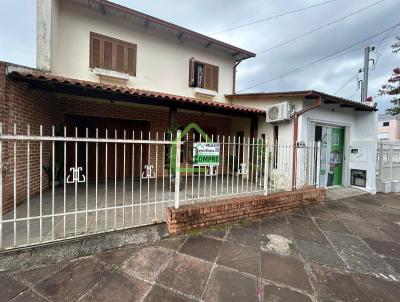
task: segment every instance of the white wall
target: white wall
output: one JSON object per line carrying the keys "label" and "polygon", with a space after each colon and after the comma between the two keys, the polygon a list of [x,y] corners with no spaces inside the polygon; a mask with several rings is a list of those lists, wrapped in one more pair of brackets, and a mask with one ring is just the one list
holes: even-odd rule
{"label": "white wall", "polygon": [[[250,98],[232,98],[231,100],[232,104],[264,110],[269,106],[286,101],[290,102],[294,107],[295,111],[301,110],[303,105],[303,101],[302,97],[288,97],[282,98],[278,97],[270,98],[272,97],[256,98]],[[283,143],[293,143],[293,123],[290,121],[284,121],[276,124],[279,126],[279,134],[278,140]],[[267,123],[265,117],[259,117],[258,122],[258,136],[261,137],[261,134],[265,134],[267,140],[272,141],[273,139],[273,127],[275,124]]]}
{"label": "white wall", "polygon": [[175,36],[150,29],[145,29],[144,25],[137,25],[131,22],[100,13],[76,4],[60,1],[58,11],[53,13],[53,22],[52,29],[56,34],[52,41],[51,68],[53,73],[69,77],[92,81],[99,81],[99,77],[93,73],[89,67],[90,31],[137,44],[137,76],[128,78],[127,86],[129,87],[162,92],[185,96],[195,97],[194,89],[188,86],[189,74],[189,59],[193,57],[204,62],[219,66],[219,86],[218,95],[212,100],[225,102],[224,95],[232,92],[232,80],[234,60],[229,54],[202,46],[180,41]]}
{"label": "white wall", "polygon": [[[345,136],[343,176],[343,185],[350,186],[350,170],[353,169],[367,170],[367,182],[365,190],[371,193],[376,193],[375,173],[376,157],[376,142],[377,138],[376,121],[377,114],[375,112],[355,111],[354,108],[342,108],[338,105],[332,104],[333,105],[323,104],[322,106],[303,114],[299,123],[300,134],[300,139],[304,141],[308,141],[312,138],[311,132],[312,122],[336,126],[335,125],[345,127]],[[350,149],[355,147],[366,150],[368,154],[366,160],[358,161],[354,161],[350,159]]]}
{"label": "white wall", "polygon": [[[304,113],[299,118],[299,141],[309,142],[314,139],[312,126],[316,123],[345,127],[345,136],[343,176],[343,186],[350,186],[350,169],[357,169],[367,170],[367,182],[365,190],[372,193],[376,192],[375,175],[376,149],[376,140],[377,136],[376,125],[377,114],[373,112],[355,111],[354,108],[342,108],[338,105],[334,104],[322,104],[320,107]],[[273,98],[269,97],[255,98],[235,98],[231,101],[234,104],[261,109],[266,109],[267,106],[288,100],[295,105],[295,111],[298,111],[313,104],[315,100],[303,100],[303,98]],[[293,143],[293,121],[278,123],[279,129],[279,144]],[[272,140],[273,136],[273,124],[266,123],[265,118],[259,117],[258,135],[266,134],[266,138]],[[366,148],[368,154],[366,161],[352,161],[349,156],[351,147]]]}

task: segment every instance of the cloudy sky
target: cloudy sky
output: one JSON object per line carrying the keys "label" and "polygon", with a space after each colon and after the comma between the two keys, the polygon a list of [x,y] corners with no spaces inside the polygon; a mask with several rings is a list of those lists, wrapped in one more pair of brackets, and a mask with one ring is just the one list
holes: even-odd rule
{"label": "cloudy sky", "polygon": [[[357,88],[357,72],[363,65],[364,46],[380,46],[371,56],[378,63],[370,70],[369,95],[377,97],[378,90],[389,76],[393,68],[400,66],[400,55],[392,54],[390,46],[396,34],[400,35],[400,25],[373,38],[353,46],[345,51],[307,69],[303,67],[320,60],[358,42],[362,41],[395,25],[400,22],[399,8],[400,0],[338,0],[296,13],[213,35],[213,33],[308,6],[328,1],[330,0],[217,0],[150,0],[144,1],[114,0],[118,3],[205,34],[212,34],[213,37],[257,53],[257,58],[247,60],[240,64],[238,70],[238,91],[249,92],[314,89],[333,94],[349,82],[337,95],[358,101],[360,92]],[[0,37],[0,60],[35,67],[35,0],[1,0]],[[343,20],[278,48],[261,54],[262,51],[291,40],[305,33],[329,23],[333,23],[339,19]],[[375,99],[383,111],[389,104],[387,97],[380,97]],[[344,18],[370,5],[370,7],[349,17]],[[255,87],[246,89],[259,83],[265,83]]]}

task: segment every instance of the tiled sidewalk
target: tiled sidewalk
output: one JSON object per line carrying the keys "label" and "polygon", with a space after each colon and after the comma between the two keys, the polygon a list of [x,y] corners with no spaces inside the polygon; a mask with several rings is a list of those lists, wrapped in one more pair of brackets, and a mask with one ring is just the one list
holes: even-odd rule
{"label": "tiled sidewalk", "polygon": [[28,270],[0,274],[0,301],[178,301],[356,301],[400,301],[400,195],[373,195],[364,195],[327,203],[279,216],[275,216],[258,221],[165,240],[155,244],[136,247],[126,247],[63,263],[49,265]]}

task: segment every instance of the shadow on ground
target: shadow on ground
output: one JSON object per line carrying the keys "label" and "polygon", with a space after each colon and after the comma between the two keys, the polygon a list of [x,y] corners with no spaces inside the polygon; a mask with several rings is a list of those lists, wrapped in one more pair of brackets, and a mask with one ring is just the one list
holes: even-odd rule
{"label": "shadow on ground", "polygon": [[137,247],[126,247],[63,263],[48,265],[27,270],[4,273],[0,274],[0,301],[158,301],[363,301],[400,301],[400,195],[390,194],[379,194],[332,199],[325,203],[278,216],[274,216],[253,222],[208,230],[201,233],[167,239],[154,244]]}

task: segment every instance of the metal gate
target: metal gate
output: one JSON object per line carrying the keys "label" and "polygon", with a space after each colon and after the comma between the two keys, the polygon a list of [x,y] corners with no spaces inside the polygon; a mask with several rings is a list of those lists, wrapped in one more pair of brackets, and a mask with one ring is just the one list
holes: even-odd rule
{"label": "metal gate", "polygon": [[[15,126],[4,134],[0,123],[0,210],[0,243],[0,250],[32,245],[82,236],[151,224],[164,221],[167,207],[212,200],[234,196],[253,194],[267,194],[278,191],[294,189],[305,186],[318,186],[319,164],[319,143],[299,144],[282,143],[269,144],[263,139],[241,137],[219,136],[203,137],[190,132],[182,136],[181,132],[171,133],[118,132],[105,130],[103,134],[97,129],[86,129],[80,133],[76,127],[73,133],[67,133],[66,127],[60,126],[45,129],[41,126],[24,128]],[[218,163],[202,165],[193,161],[194,145],[205,142],[211,143],[218,147]],[[89,133],[95,133],[94,137],[90,137]]]}

